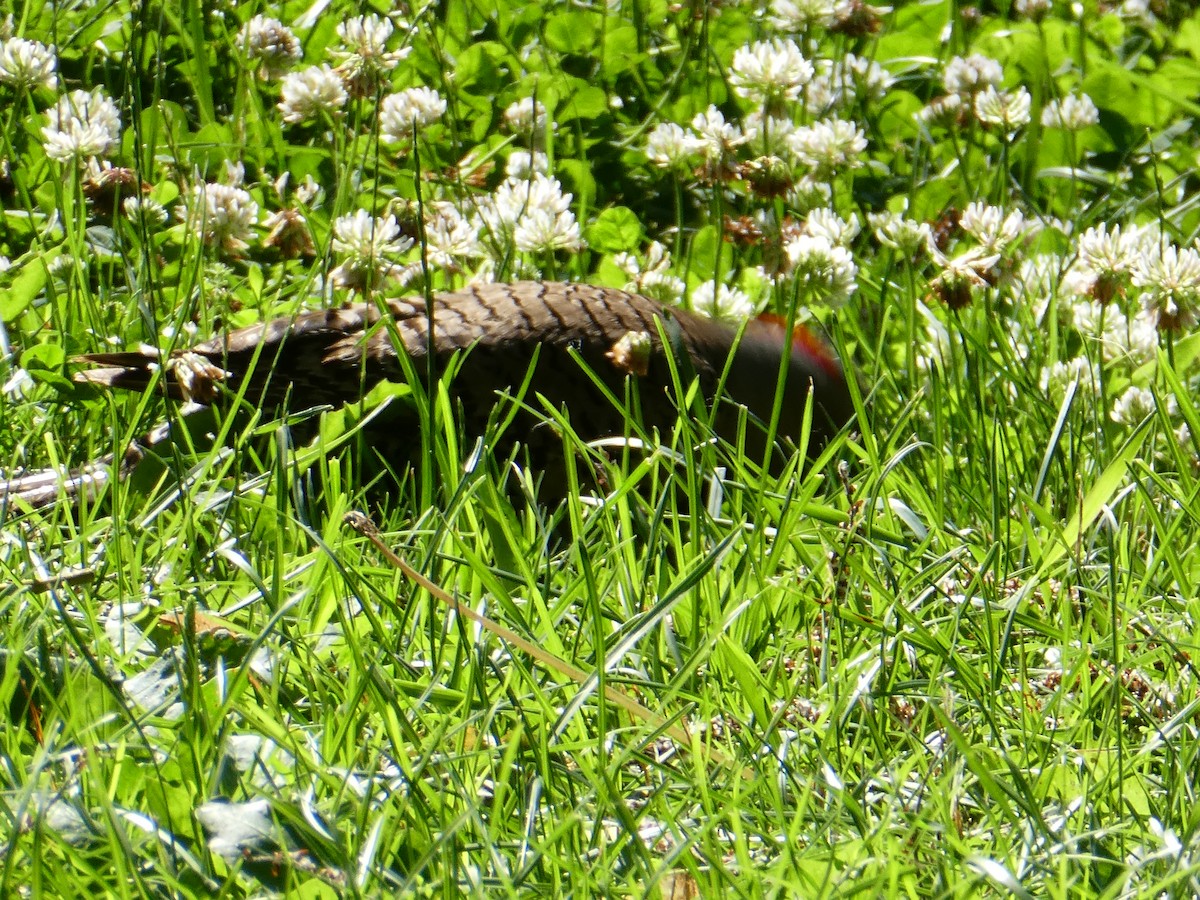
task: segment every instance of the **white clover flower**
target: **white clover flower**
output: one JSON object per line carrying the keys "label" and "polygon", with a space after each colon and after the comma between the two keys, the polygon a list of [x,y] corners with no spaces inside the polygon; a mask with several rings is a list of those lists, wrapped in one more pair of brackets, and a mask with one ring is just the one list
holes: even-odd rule
{"label": "white clover flower", "polygon": [[954,57],[946,65],[943,76],[943,85],[948,94],[972,95],[986,88],[999,86],[1003,79],[1003,69],[998,61],[979,54],[973,54],[967,57]]}
{"label": "white clover flower", "polygon": [[896,213],[868,214],[868,223],[872,228],[875,236],[881,245],[897,250],[901,256],[914,261],[930,253],[933,246],[932,228],[928,223],[918,222]]}
{"label": "white clover flower", "polygon": [[415,87],[384,97],[379,107],[380,136],[385,142],[409,144],[415,132],[438,121],[446,110],[446,102],[437,91],[426,87]]}
{"label": "white clover flower", "polygon": [[613,258],[614,264],[628,276],[632,278],[648,272],[668,270],[671,264],[671,254],[667,247],[658,241],[653,241],[647,248],[644,262],[634,254],[626,252],[616,254]]}
{"label": "white clover flower", "polygon": [[804,85],[813,77],[814,67],[803,55],[793,40],[774,39],[745,45],[735,52],[730,68],[729,80],[738,96],[756,101],[766,107],[785,101],[797,101]]}
{"label": "white clover flower", "polygon": [[564,194],[558,180],[537,173],[529,180],[509,179],[502,183],[491,197],[481,204],[478,211],[483,225],[498,242],[511,237],[516,248],[522,252],[542,252],[560,249],[577,249],[583,246],[579,226],[570,208],[571,194]]}
{"label": "white clover flower", "polygon": [[1013,7],[1014,10],[1020,17],[1029,19],[1038,20],[1052,9],[1052,0],[1015,0]]}
{"label": "white clover flower", "polygon": [[[686,289],[686,283],[681,279],[667,272],[655,271],[650,271],[642,275],[638,281],[636,291],[641,295],[667,305],[677,305],[681,303]],[[633,290],[627,284],[625,290]]]}
{"label": "white clover flower", "polygon": [[78,89],[59,99],[55,107],[47,112],[49,124],[42,128],[46,153],[52,159],[64,163],[72,160],[82,162],[90,158],[107,156],[116,149],[120,139],[120,115],[113,101],[98,88],[90,93]]}
{"label": "white clover flower", "polygon": [[1124,330],[1126,322],[1124,314],[1116,306],[1108,307],[1103,304],[1086,300],[1074,303],[1070,308],[1071,322],[1073,326],[1084,338],[1099,342],[1103,339],[1105,329],[1111,320],[1118,320],[1120,324],[1120,329]]}
{"label": "white clover flower", "polygon": [[499,185],[492,198],[491,209],[494,221],[500,224],[499,230],[509,230],[529,209],[544,209],[555,213],[568,211],[572,195],[564,194],[557,179],[536,174],[533,178],[526,180],[509,179]]}
{"label": "white clover flower", "polygon": [[461,269],[460,260],[480,258],[487,254],[480,240],[480,226],[464,217],[452,203],[442,201],[431,204],[427,209],[425,233],[429,264],[453,271]]}
{"label": "white clover flower", "polygon": [[995,278],[995,267],[1001,257],[999,253],[989,252],[983,247],[974,247],[952,258],[947,257],[935,247],[932,255],[940,270],[930,284],[934,294],[952,309],[959,309],[969,304],[976,289],[992,284]]}
{"label": "white clover flower", "polygon": [[[541,148],[545,145],[548,110],[543,104],[532,97],[526,97],[509,105],[502,115],[502,122],[506,130],[513,134],[526,138],[534,148]],[[551,121],[549,125],[551,132],[556,131],[557,125]]]}
{"label": "white clover flower", "polygon": [[[623,272],[626,276],[633,277],[639,274],[641,270],[639,261],[634,254],[627,252],[621,252],[614,255],[612,261],[615,266]],[[631,286],[626,286],[625,290],[636,290],[636,285]]]}
{"label": "white clover flower", "polygon": [[538,150],[531,151],[516,149],[510,152],[505,167],[505,173],[507,178],[519,180],[527,180],[535,174],[548,175],[550,167],[548,155]]}
{"label": "white clover flower", "polygon": [[268,234],[263,240],[263,247],[273,249],[286,259],[291,259],[302,256],[312,257],[317,254],[311,231],[304,215],[300,210],[292,207],[285,207],[272,213],[264,224]]}
{"label": "white clover flower", "polygon": [[1109,230],[1106,224],[1086,229],[1078,239],[1076,246],[1076,258],[1064,278],[1064,287],[1078,295],[1086,295],[1102,303],[1108,302],[1123,290],[1124,284],[1141,254],[1142,246],[1142,234],[1137,228],[1122,230],[1120,224]]}
{"label": "white clover flower", "polygon": [[658,124],[647,136],[646,153],[649,160],[654,164],[663,168],[670,168],[687,163],[688,157],[697,152],[703,147],[703,142],[690,134],[675,122]]}
{"label": "white clover flower", "polygon": [[788,205],[799,213],[803,213],[822,208],[828,207],[832,202],[832,189],[829,184],[810,175],[806,175],[797,181],[788,193],[787,198]]}
{"label": "white clover flower", "polygon": [[654,241],[647,248],[644,261],[629,253],[615,254],[613,261],[629,278],[623,289],[675,306],[682,300],[686,287],[686,282],[670,273],[671,255],[667,248],[658,241]]}
{"label": "white clover flower", "polygon": [[1116,7],[1117,14],[1122,18],[1135,23],[1146,29],[1153,29],[1158,23],[1158,18],[1153,12],[1150,0],[1123,0]]}
{"label": "white clover flower", "polygon": [[512,202],[523,195],[525,203],[524,210],[516,217],[512,231],[514,246],[521,252],[539,253],[557,250],[578,250],[584,246],[579,225],[569,207],[572,195],[563,193],[558,180],[536,175],[532,181],[514,182],[515,189],[509,200],[510,209],[516,205]]}
{"label": "white clover flower", "polygon": [[822,60],[822,71],[815,75],[811,81],[804,88],[804,107],[813,114],[821,116],[827,115],[844,105],[849,105],[853,103],[853,94],[847,96],[835,83],[832,77],[826,70],[830,61]]}
{"label": "white clover flower", "polygon": [[536,208],[528,211],[517,223],[513,233],[514,245],[518,251],[532,253],[543,253],[558,250],[580,250],[584,245],[581,236],[580,228],[573,213],[569,211],[556,213],[544,208]]}
{"label": "white clover flower", "polygon": [[1075,328],[1085,339],[1099,346],[1102,359],[1106,362],[1123,361],[1136,366],[1152,361],[1155,357],[1158,345],[1158,329],[1156,319],[1143,312],[1128,318],[1114,305],[1081,300],[1071,308],[1071,317]]}
{"label": "white clover flower", "polygon": [[543,104],[532,97],[526,97],[509,105],[505,110],[502,116],[505,127],[512,133],[529,134],[544,127],[547,110]]}
{"label": "white clover flower", "polygon": [[[389,54],[386,45],[394,32],[394,27],[390,20],[372,14],[364,16],[354,17],[337,24],[336,32],[345,48],[351,53],[364,58],[386,58]],[[391,63],[393,68],[398,59],[392,59]]]}
{"label": "white clover flower", "polygon": [[151,199],[138,196],[125,197],[122,203],[122,208],[126,217],[132,221],[144,223],[147,228],[152,229],[159,227],[166,223],[168,216],[167,210],[159,203]]}
{"label": "white clover flower", "polygon": [[1023,215],[1019,210],[1012,210],[1006,214],[1002,208],[988,205],[977,201],[967,205],[960,218],[959,224],[963,231],[978,241],[984,250],[990,252],[1001,250],[1012,244],[1025,235],[1029,230]]}
{"label": "white clover flower", "polygon": [[857,267],[850,252],[844,247],[835,244],[827,237],[801,233],[786,241],[783,248],[788,264],[787,273],[803,284],[810,294],[810,302],[823,302],[834,308],[841,307],[857,289]]}
{"label": "white clover flower", "polygon": [[918,299],[917,308],[924,322],[924,338],[917,341],[915,351],[915,364],[917,373],[927,377],[937,372],[946,372],[954,360],[954,346],[948,330],[926,305]]}
{"label": "white clover flower", "polygon": [[[1174,429],[1172,433],[1173,437],[1179,446],[1186,452],[1190,452],[1194,450],[1195,445],[1192,439],[1190,428],[1186,422],[1184,422]],[[1196,459],[1193,457],[1193,467],[1196,463]]]}
{"label": "white clover flower", "polygon": [[332,250],[343,257],[342,262],[330,272],[330,279],[334,286],[359,291],[376,287],[382,281],[399,277],[403,270],[393,259],[414,245],[413,239],[401,235],[401,230],[394,216],[376,217],[360,208],[354,214],[338,217],[333,224]]}
{"label": "white clover flower", "polygon": [[1131,279],[1134,286],[1143,289],[1139,298],[1146,314],[1155,321],[1160,330],[1174,331],[1186,329],[1195,324],[1200,303],[1200,253],[1191,248],[1179,249],[1170,243],[1143,252],[1134,265]]}
{"label": "white clover flower", "polygon": [[1082,130],[1099,122],[1099,111],[1089,96],[1084,94],[1066,96],[1060,100],[1053,100],[1042,109],[1041,124],[1045,127],[1057,127],[1072,131]]}
{"label": "white clover flower", "polygon": [[697,136],[701,149],[710,161],[717,161],[725,158],[733,153],[737,147],[745,143],[747,139],[733,123],[727,123],[723,115],[717,107],[710,105],[706,111],[693,117],[691,125]]}
{"label": "white clover flower", "polygon": [[1060,361],[1043,368],[1039,380],[1040,389],[1053,403],[1060,403],[1064,397],[1068,386],[1073,383],[1078,383],[1078,390],[1085,396],[1095,396],[1099,393],[1101,382],[1100,367],[1084,356],[1079,356],[1064,362]]}
{"label": "white clover flower", "polygon": [[1115,422],[1130,427],[1137,425],[1149,415],[1153,414],[1157,408],[1154,396],[1149,390],[1131,385],[1115,402],[1109,417]]}
{"label": "white clover flower", "polygon": [[[1030,306],[1037,321],[1042,322],[1054,299],[1058,299],[1060,285],[1063,278],[1064,259],[1056,253],[1026,254],[1020,259],[1016,275],[1016,296],[1023,297],[1030,301]],[[1067,322],[1070,303],[1060,302],[1053,306],[1059,322],[1065,326]]]}
{"label": "white clover flower", "polygon": [[294,33],[278,19],[255,15],[242,27],[236,39],[237,46],[242,48],[248,60],[258,63],[258,76],[265,81],[278,78],[292,68],[302,57],[302,48]]}
{"label": "white clover flower", "polygon": [[743,131],[747,143],[763,154],[777,155],[790,154],[789,137],[799,126],[789,118],[764,115],[762,110],[756,110],[744,118]]}
{"label": "white clover flower", "polygon": [[998,127],[1010,133],[1028,124],[1031,119],[1031,96],[1023,86],[1011,91],[999,91],[989,86],[975,95],[974,104],[975,116],[984,124]]}
{"label": "white clover flower", "polygon": [[280,256],[289,259],[299,256],[313,257],[317,255],[311,230],[304,212],[300,207],[294,204],[277,210],[269,214],[263,226],[268,232],[262,242],[262,246],[276,251]]}
{"label": "white clover flower", "polygon": [[808,108],[812,111],[820,113],[836,108],[842,108],[850,106],[860,99],[870,103],[881,100],[896,80],[889,72],[873,60],[847,53],[839,60],[823,59],[819,61],[819,73],[807,86],[805,95]]}
{"label": "white clover flower", "polygon": [[839,0],[771,0],[769,22],[781,31],[791,33],[803,33],[814,27],[828,28],[838,20]]}
{"label": "white clover flower", "polygon": [[86,259],[82,259],[68,253],[64,253],[48,261],[46,268],[51,277],[66,280],[76,271],[87,271],[88,265]]}
{"label": "white clover flower", "polygon": [[690,292],[690,305],[694,311],[714,319],[729,321],[741,321],[754,315],[755,310],[754,305],[749,296],[739,289],[723,284],[717,286],[713,281],[706,281]]}
{"label": "white clover flower", "polygon": [[334,55],[342,60],[336,69],[350,95],[359,98],[373,97],[384,85],[390,72],[410,53],[411,47],[396,51],[388,51],[386,45],[394,30],[392,23],[387,19],[372,14],[348,19],[337,26],[337,33],[344,45],[333,50]]}
{"label": "white clover flower", "polygon": [[237,255],[248,247],[247,239],[252,236],[252,226],[256,223],[259,208],[248,192],[240,188],[216,183],[200,183],[193,186],[189,197],[176,211],[177,217],[188,225],[204,244]]}
{"label": "white clover flower", "polygon": [[303,181],[296,187],[294,196],[297,202],[305,206],[313,207],[319,205],[324,195],[324,188],[308,173]]}
{"label": "white clover flower", "polygon": [[861,231],[861,227],[857,215],[852,213],[849,220],[843,220],[832,208],[813,209],[804,220],[803,232],[813,237],[823,237],[833,244],[847,247]]}
{"label": "white clover flower", "polygon": [[1143,243],[1141,231],[1136,228],[1122,230],[1120,225],[1113,226],[1110,232],[1106,223],[1086,229],[1079,237],[1076,248],[1078,263],[1099,273],[1112,274],[1124,274],[1130,272],[1139,255]]}
{"label": "white clover flower", "polygon": [[278,105],[284,123],[297,124],[320,120],[327,116],[333,118],[341,117],[348,99],[348,94],[340,76],[327,65],[323,64],[285,75],[281,84],[281,100]]}
{"label": "white clover flower", "polygon": [[945,127],[951,127],[958,123],[964,116],[965,105],[962,97],[957,94],[947,94],[932,101],[915,114],[919,122],[928,125],[939,125]]}
{"label": "white clover flower", "polygon": [[[842,91],[848,90],[847,83],[852,79],[856,86],[856,97],[871,102],[881,100],[895,83],[895,77],[884,67],[872,59],[858,56],[848,52],[841,60],[841,66],[845,74],[842,80]],[[835,73],[838,65],[834,63],[831,67]]]}
{"label": "white clover flower", "polygon": [[7,84],[19,90],[32,90],[43,86],[52,90],[57,87],[56,67],[57,63],[55,49],[39,42],[17,38],[0,41],[0,84]]}
{"label": "white clover flower", "polygon": [[798,161],[812,168],[815,172],[827,175],[839,170],[858,168],[863,164],[858,157],[867,148],[867,141],[863,132],[855,123],[840,119],[827,119],[798,129],[790,136],[789,144]]}

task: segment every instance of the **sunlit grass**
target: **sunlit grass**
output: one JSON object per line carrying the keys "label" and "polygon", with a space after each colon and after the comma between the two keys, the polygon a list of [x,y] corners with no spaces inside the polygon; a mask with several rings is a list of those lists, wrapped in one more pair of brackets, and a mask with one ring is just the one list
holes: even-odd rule
{"label": "sunlit grass", "polygon": [[[585,462],[563,504],[536,503],[538,474],[488,450],[512,407],[502,403],[483,442],[456,430],[453,378],[429,391],[390,388],[319,418],[294,397],[292,419],[250,405],[187,419],[134,475],[79,503],[5,510],[0,539],[0,893],[5,896],[514,895],[977,896],[1127,897],[1195,894],[1198,518],[1195,315],[1200,305],[1193,170],[1197,15],[1184,5],[1007,8],[915,3],[801,24],[801,5],[775,3],[766,15],[748,6],[445,4],[358,22],[347,5],[258,8],[291,31],[247,32],[248,8],[27,5],[12,17],[0,45],[1,449],[5,471],[75,466],[115,453],[176,411],[159,396],[108,396],[73,383],[74,356],[144,342],[170,351],[224,329],[345,301],[456,287],[472,278],[585,280],[725,312],[795,315],[829,338],[853,374],[857,420],[815,458],[798,455],[774,478],[736,449],[712,445],[704,408],[681,375],[677,401],[694,412],[672,431],[584,447],[566,410],[546,417]],[[355,509],[370,514],[386,545],[451,596],[587,675],[582,685],[433,599],[343,521]],[[388,472],[359,428],[385,398],[420,410],[425,466]],[[103,92],[89,120],[101,133],[73,132],[46,112],[74,90]],[[652,711],[631,714],[613,691]],[[756,75],[754,52],[778,65]]]}

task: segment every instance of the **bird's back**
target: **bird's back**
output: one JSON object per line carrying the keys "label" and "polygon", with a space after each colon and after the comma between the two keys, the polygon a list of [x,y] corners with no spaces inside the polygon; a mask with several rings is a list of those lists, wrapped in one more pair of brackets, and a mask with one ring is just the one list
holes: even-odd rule
{"label": "bird's back", "polygon": [[[405,381],[405,372],[440,372],[452,355],[461,354],[451,391],[465,430],[474,437],[483,433],[500,395],[528,384],[522,402],[539,413],[547,407],[565,413],[580,436],[593,438],[632,433],[624,401],[634,400],[643,426],[667,431],[678,416],[671,369],[696,376],[710,399],[723,372],[731,398],[765,421],[770,418],[782,359],[788,361],[780,436],[796,439],[809,390],[815,397],[814,433],[819,443],[847,420],[851,407],[840,365],[819,343],[792,341],[782,324],[750,322],[735,349],[736,329],[625,291],[580,284],[522,282],[478,285],[450,293],[392,299],[382,306],[361,304],[278,319],[231,332],[173,355],[159,380],[169,395],[207,402],[216,398],[218,381],[267,410],[288,399],[292,409],[354,402],[381,380]],[[84,357],[103,368],[79,372],[80,380],[108,387],[143,389],[151,382],[157,353],[137,351]],[[508,435],[549,458],[561,443],[537,414],[520,412]],[[632,359],[619,353],[619,345],[633,337]],[[732,429],[736,414],[717,419]]]}

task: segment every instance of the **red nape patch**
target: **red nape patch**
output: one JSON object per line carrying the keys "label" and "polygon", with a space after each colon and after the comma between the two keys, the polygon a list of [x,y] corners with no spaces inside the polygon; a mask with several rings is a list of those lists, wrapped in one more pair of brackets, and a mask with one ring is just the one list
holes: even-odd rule
{"label": "red nape patch", "polygon": [[[834,378],[841,378],[843,373],[840,364],[827,344],[813,332],[802,324],[796,324],[793,329],[791,342],[794,349],[798,350],[816,363],[829,375]],[[781,335],[787,332],[787,320],[776,313],[763,312],[757,317],[758,321],[778,330]]]}

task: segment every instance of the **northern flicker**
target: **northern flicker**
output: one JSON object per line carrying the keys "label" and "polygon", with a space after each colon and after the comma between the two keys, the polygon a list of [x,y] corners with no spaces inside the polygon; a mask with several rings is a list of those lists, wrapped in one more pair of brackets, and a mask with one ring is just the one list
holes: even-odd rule
{"label": "northern flicker", "polygon": [[[713,422],[718,435],[733,442],[738,431],[739,405],[763,423],[770,421],[784,353],[787,365],[777,436],[784,440],[799,440],[809,391],[814,398],[810,450],[820,447],[852,417],[850,396],[840,364],[824,344],[800,327],[790,337],[783,322],[766,317],[748,322],[740,338],[733,327],[623,291],[580,284],[523,282],[479,285],[433,296],[431,309],[422,296],[388,300],[386,321],[375,304],[360,304],[279,319],[233,331],[162,360],[154,349],[92,354],[81,359],[99,367],[77,373],[75,380],[108,388],[144,390],[156,380],[170,398],[219,403],[219,384],[268,412],[288,401],[293,410],[355,401],[383,379],[404,382],[406,369],[397,353],[400,344],[412,363],[407,371],[437,374],[457,350],[464,354],[450,388],[469,438],[482,435],[501,393],[515,394],[528,379],[524,405],[540,412],[543,403],[568,414],[572,427],[584,439],[631,434],[626,410],[605,396],[597,381],[622,402],[630,380],[636,390],[643,426],[667,431],[679,415],[667,356],[673,356],[682,378],[695,377],[710,401],[725,378]],[[562,468],[563,441],[542,417],[528,411],[520,413],[508,430],[506,441],[519,441],[531,466],[545,469],[547,482],[562,483],[552,470]],[[370,434],[392,454],[413,462],[421,442],[414,423],[389,423],[384,434]],[[766,455],[762,428],[746,428],[748,452]],[[126,468],[137,459],[133,453],[117,468]]]}

